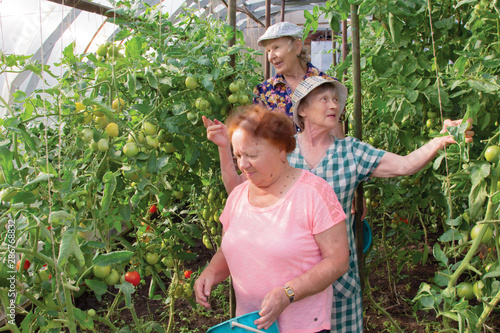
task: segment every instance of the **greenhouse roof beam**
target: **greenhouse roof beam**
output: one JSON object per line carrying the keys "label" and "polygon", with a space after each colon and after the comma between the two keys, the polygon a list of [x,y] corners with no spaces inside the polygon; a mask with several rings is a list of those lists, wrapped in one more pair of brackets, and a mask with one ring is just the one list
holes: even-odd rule
{"label": "greenhouse roof beam", "polygon": [[95,3],[85,0],[46,0],[48,1],[67,6],[82,10],[88,12],[94,13],[105,16],[110,17],[110,18],[120,16],[113,11],[113,8],[108,7]]}

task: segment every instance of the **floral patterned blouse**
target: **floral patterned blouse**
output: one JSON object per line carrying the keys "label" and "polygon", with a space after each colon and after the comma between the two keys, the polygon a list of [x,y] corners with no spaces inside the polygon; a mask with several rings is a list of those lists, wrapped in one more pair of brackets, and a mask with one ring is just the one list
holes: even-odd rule
{"label": "floral patterned blouse", "polygon": [[[291,118],[294,116],[290,112],[292,105],[291,96],[293,92],[288,84],[287,84],[283,75],[279,74],[254,87],[254,92],[257,96],[253,100],[253,104],[262,103],[271,110],[283,112]],[[308,62],[307,65],[307,71],[303,79],[313,76],[320,76],[329,78],[333,78],[326,74]]]}

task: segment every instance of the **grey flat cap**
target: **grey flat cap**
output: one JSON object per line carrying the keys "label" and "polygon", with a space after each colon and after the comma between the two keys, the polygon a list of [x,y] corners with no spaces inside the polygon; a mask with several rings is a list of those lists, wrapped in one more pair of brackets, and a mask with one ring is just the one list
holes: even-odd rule
{"label": "grey flat cap", "polygon": [[263,46],[262,42],[267,40],[276,39],[282,37],[286,37],[301,38],[303,35],[303,29],[297,25],[289,22],[281,22],[275,24],[268,27],[266,31],[258,40],[258,45],[262,47]]}

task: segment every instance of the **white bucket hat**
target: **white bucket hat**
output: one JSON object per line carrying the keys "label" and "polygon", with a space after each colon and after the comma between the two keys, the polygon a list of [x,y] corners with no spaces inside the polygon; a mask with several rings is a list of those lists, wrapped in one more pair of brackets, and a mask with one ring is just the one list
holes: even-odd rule
{"label": "white bucket hat", "polygon": [[289,22],[280,22],[273,25],[269,26],[265,32],[258,40],[258,45],[262,47],[264,46],[262,42],[267,40],[276,39],[282,37],[286,37],[301,38],[303,35],[303,29],[297,25]]}
{"label": "white bucket hat", "polygon": [[316,88],[323,84],[332,84],[336,89],[337,94],[340,113],[340,115],[343,111],[346,103],[348,91],[346,87],[342,83],[335,79],[330,79],[319,76],[312,76],[302,80],[295,90],[291,97],[292,103],[292,107],[290,111],[293,113],[293,119],[296,125],[303,129],[303,124],[300,123],[299,119],[298,108],[301,101],[304,98],[312,91]]}

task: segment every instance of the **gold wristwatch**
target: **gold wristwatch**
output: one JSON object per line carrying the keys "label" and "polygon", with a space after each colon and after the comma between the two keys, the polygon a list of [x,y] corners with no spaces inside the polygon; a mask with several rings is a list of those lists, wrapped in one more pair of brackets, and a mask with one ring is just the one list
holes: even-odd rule
{"label": "gold wristwatch", "polygon": [[294,299],[295,294],[292,288],[288,286],[284,286],[284,290],[290,301],[290,303],[292,303]]}

